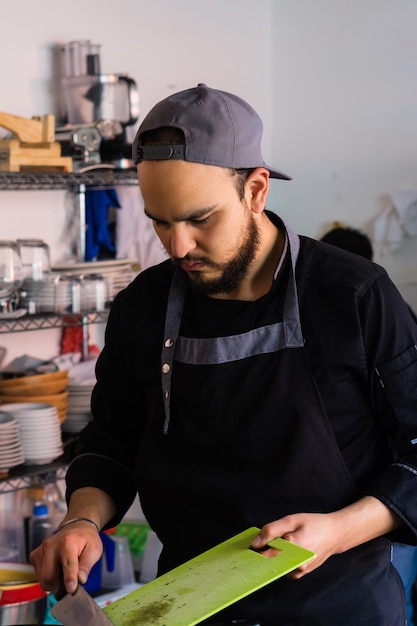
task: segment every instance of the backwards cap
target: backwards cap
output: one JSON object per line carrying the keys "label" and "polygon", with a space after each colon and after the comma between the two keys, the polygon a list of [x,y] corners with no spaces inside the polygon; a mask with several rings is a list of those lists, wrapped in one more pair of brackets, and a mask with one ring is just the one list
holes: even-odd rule
{"label": "backwards cap", "polygon": [[[161,160],[176,159],[236,169],[263,167],[269,171],[272,178],[291,180],[289,176],[265,164],[262,157],[261,146],[263,127],[260,117],[250,105],[237,96],[223,91],[212,89],[200,83],[197,87],[179,92],[168,97],[154,106],[140,125],[132,147],[133,159],[136,164],[146,160]],[[183,131],[185,138],[185,146],[161,145],[141,145],[142,133],[163,127],[173,127]]]}

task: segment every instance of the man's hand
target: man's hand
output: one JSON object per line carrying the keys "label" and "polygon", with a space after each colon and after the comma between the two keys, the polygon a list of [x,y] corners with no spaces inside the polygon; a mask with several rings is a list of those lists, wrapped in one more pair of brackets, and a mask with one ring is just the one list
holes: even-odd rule
{"label": "man's hand", "polygon": [[[62,572],[66,591],[74,594],[79,582],[85,583],[92,567],[100,558],[103,548],[101,539],[97,529],[103,528],[116,512],[114,502],[104,491],[91,487],[85,487],[77,490],[72,494],[67,514],[62,523],[71,520],[69,524],[64,526],[54,535],[46,540],[30,554],[30,560],[35,569],[39,581],[43,589],[56,593],[61,583],[60,572]],[[86,521],[81,518],[87,518],[92,521]]]}
{"label": "man's hand", "polygon": [[316,557],[289,574],[289,578],[298,579],[309,573],[321,565],[331,556],[345,551],[382,535],[398,527],[402,523],[396,515],[378,499],[370,496],[366,496],[355,503],[338,511],[326,514],[310,513],[300,513],[289,515],[265,525],[258,536],[253,542],[252,546],[256,549],[262,548],[275,538],[279,537],[297,544],[315,553]]}
{"label": "man's hand", "polygon": [[103,548],[100,536],[96,529],[86,522],[76,522],[65,527],[46,540],[30,554],[30,560],[35,569],[42,588],[56,593],[60,584],[59,570],[62,570],[64,584],[68,593],[74,593],[79,583],[85,583],[92,567],[100,559]]}

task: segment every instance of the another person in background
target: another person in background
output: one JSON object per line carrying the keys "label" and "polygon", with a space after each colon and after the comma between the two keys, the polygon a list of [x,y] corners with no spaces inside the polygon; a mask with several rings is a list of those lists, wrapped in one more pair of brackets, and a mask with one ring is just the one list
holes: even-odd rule
{"label": "another person in background", "polygon": [[295,571],[234,604],[211,621],[255,619],[263,626],[291,625],[350,626],[405,626],[405,601],[400,579],[391,562],[391,539],[416,542],[417,528],[417,390],[405,382],[417,376],[417,327],[411,320],[403,300],[384,269],[359,257],[293,232],[276,214],[265,210],[270,180],[289,178],[264,162],[261,151],[262,123],[256,112],[240,97],[202,85],[170,96],[154,107],[141,124],[132,149],[147,215],[171,258],[143,272],[116,297],[108,320],[105,345],[97,363],[97,380],[92,399],[93,419],[80,435],[82,454],[71,463],[67,475],[68,512],[57,533],[30,555],[43,588],[57,590],[59,570],[62,565],[66,590],[72,594],[102,553],[98,530],[118,524],[138,492],[144,513],[163,545],[158,567],[161,574],[253,525],[262,528],[252,544],[258,551],[278,536],[309,549],[317,555]]}
{"label": "another person in background", "polygon": [[[359,255],[372,261],[374,254],[373,247],[370,238],[364,233],[357,229],[347,226],[336,225],[336,226],[325,233],[321,240],[322,241]],[[417,315],[408,303],[406,303],[410,313],[417,324]]]}
{"label": "another person in background", "polygon": [[[417,574],[417,546],[414,546],[401,543],[393,543],[393,562],[397,569],[401,577],[404,587],[406,599],[408,626],[414,626],[415,623],[413,619],[414,611],[413,595]],[[336,226],[325,234],[321,239],[322,241],[359,255],[373,261],[373,247],[370,238],[364,233],[357,229],[350,227]],[[412,316],[417,321],[416,315],[408,304],[407,305]]]}
{"label": "another person in background", "polygon": [[373,260],[373,248],[370,240],[368,236],[360,231],[351,227],[336,226],[328,231],[321,239],[321,241],[334,245],[340,248],[357,254],[370,260]]}

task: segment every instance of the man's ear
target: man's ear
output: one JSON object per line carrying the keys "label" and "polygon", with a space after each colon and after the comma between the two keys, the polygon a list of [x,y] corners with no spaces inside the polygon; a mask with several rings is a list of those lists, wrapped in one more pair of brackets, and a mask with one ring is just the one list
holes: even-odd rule
{"label": "man's ear", "polygon": [[260,213],[264,210],[269,189],[269,172],[264,168],[256,168],[250,175],[246,183],[245,198],[251,210],[255,213]]}

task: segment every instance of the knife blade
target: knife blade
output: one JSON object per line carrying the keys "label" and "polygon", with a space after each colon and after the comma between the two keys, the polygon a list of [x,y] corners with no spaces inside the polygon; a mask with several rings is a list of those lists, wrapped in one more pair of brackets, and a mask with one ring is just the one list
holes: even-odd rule
{"label": "knife blade", "polygon": [[115,626],[110,619],[101,609],[98,605],[85,589],[79,584],[74,594],[68,594],[62,584],[56,595],[57,602],[51,609],[51,614],[65,626]]}

